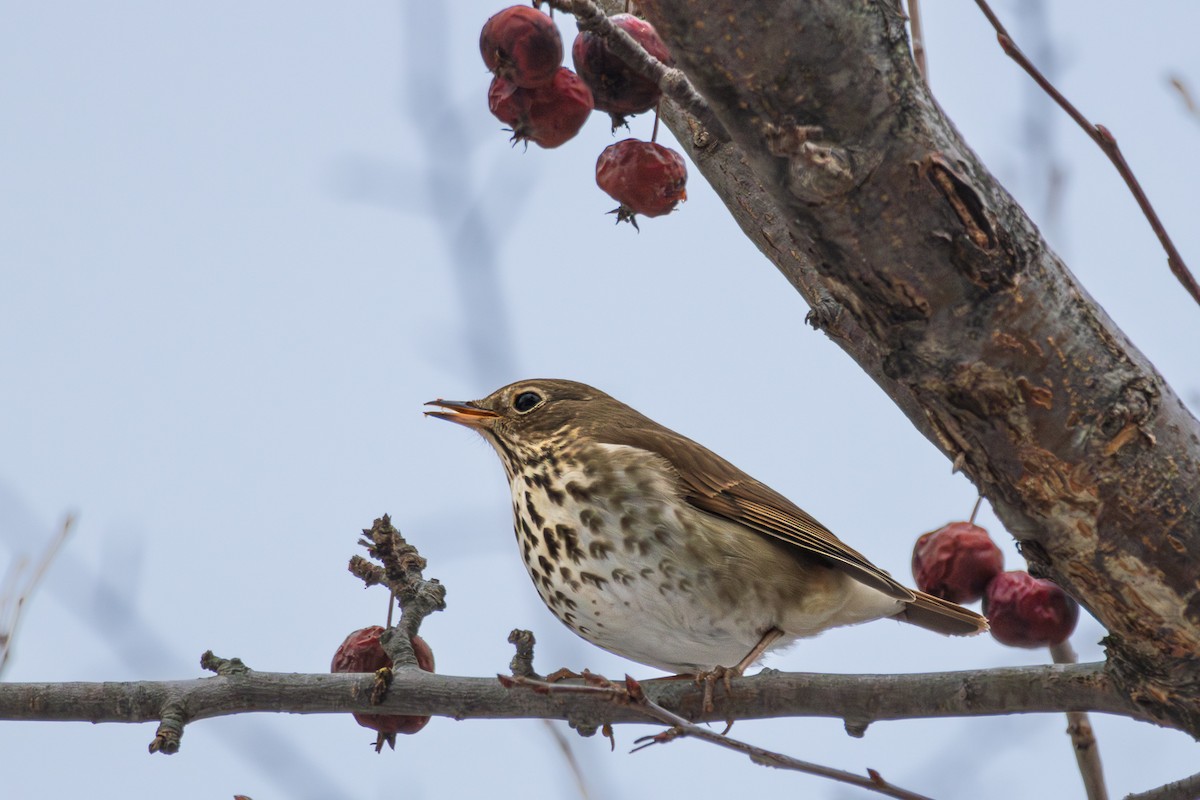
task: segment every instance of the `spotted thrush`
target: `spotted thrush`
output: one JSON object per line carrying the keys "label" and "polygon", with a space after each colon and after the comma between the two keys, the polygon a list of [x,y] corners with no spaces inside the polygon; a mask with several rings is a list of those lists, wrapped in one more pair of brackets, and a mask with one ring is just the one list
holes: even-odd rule
{"label": "spotted thrush", "polygon": [[735,665],[738,673],[766,651],[834,627],[889,617],[945,634],[970,635],[987,629],[986,619],[960,606],[906,587],[847,545],[795,504],[707,449],[588,385],[564,380],[539,379],[516,382],[476,402],[432,401],[440,410],[426,413],[475,429],[497,450],[511,486],[515,532],[526,568],[544,602],[559,619],[586,640],[626,658],[677,673],[697,673]]}

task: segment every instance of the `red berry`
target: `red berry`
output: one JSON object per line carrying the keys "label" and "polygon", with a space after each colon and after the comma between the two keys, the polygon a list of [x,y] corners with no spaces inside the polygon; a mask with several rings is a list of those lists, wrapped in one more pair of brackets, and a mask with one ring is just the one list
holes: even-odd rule
{"label": "red berry", "polygon": [[[331,664],[331,672],[373,672],[384,667],[391,667],[393,662],[387,655],[380,643],[380,638],[385,629],[379,626],[371,626],[352,632],[338,647]],[[360,725],[376,730],[381,734],[376,749],[386,741],[394,746],[395,733],[414,734],[425,726],[431,718],[424,716],[370,714],[354,713],[354,718]],[[414,636],[412,642],[419,668],[428,672],[434,672],[434,656],[428,644],[419,636]]]}
{"label": "red berry", "polygon": [[670,213],[680,201],[686,199],[687,172],[685,162],[680,154],[657,143],[627,139],[609,146],[601,153],[596,166],[596,178],[598,186],[622,205],[616,210],[618,221],[629,220],[636,226],[635,214],[653,217]]}
{"label": "red berry", "polygon": [[983,599],[983,611],[989,620],[992,635],[1003,644],[1016,647],[1033,647],[1056,644],[1065,640],[1074,630],[1079,614],[1078,604],[1053,582],[1035,578],[1023,571],[1002,572],[989,583]]}
{"label": "red berry", "polygon": [[[645,112],[655,107],[661,94],[656,83],[635,72],[622,60],[610,50],[604,38],[592,32],[580,32],[573,43],[572,56],[575,69],[592,90],[596,109],[609,112],[614,116],[614,128],[624,123],[624,116]],[[630,14],[617,14],[610,18],[611,22],[626,31],[651,55],[665,64],[672,65],[674,60],[652,25]]]}
{"label": "red berry", "polygon": [[523,88],[532,88],[549,84],[563,61],[563,48],[560,34],[551,17],[537,9],[527,5],[516,5],[505,9],[488,19],[481,32],[480,47],[484,62],[490,71]]}
{"label": "red berry", "polygon": [[912,558],[912,571],[919,590],[956,603],[968,603],[980,599],[988,582],[1003,570],[1003,554],[991,539],[985,529],[968,522],[952,522],[937,530],[923,534],[915,543]]}
{"label": "red berry", "polygon": [[592,97],[588,88],[571,69],[563,67],[558,70],[552,83],[546,86],[530,89],[522,89],[499,75],[494,78],[489,89],[489,108],[497,118],[511,126],[513,142],[529,140],[546,149],[557,147],[574,137],[581,128],[592,110]]}

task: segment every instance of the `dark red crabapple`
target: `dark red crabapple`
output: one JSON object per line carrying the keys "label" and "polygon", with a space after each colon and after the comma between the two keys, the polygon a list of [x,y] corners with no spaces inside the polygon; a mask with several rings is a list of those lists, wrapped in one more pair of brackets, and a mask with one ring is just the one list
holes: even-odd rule
{"label": "dark red crabapple", "polygon": [[[592,91],[596,109],[612,114],[614,129],[624,123],[624,116],[645,112],[655,107],[661,94],[656,83],[635,72],[620,58],[612,52],[604,38],[592,32],[580,31],[572,45],[572,57],[575,69]],[[630,14],[618,14],[609,18],[611,22],[627,32],[651,55],[668,66],[675,62],[652,25]]]}
{"label": "dark red crabapple", "polygon": [[538,9],[525,5],[515,5],[501,11],[488,19],[481,31],[480,48],[485,65],[495,74],[523,88],[533,88],[551,83],[563,59],[563,47],[560,34],[552,18]]}
{"label": "dark red crabapple", "polygon": [[1034,647],[1057,644],[1068,638],[1075,628],[1079,614],[1078,603],[1051,581],[1035,578],[1023,571],[1002,572],[989,583],[983,598],[983,611],[989,620],[992,635],[1003,644],[1016,647]]}
{"label": "dark red crabapple", "polygon": [[914,546],[912,558],[912,570],[917,586],[920,590],[955,603],[969,603],[979,599],[988,583],[1003,570],[1003,555],[984,528],[965,521],[953,522],[919,537]]}
{"label": "dark red crabapple", "polygon": [[687,170],[682,156],[673,150],[653,142],[626,139],[609,146],[601,153],[596,166],[596,178],[598,186],[622,205],[616,210],[618,221],[628,220],[636,226],[635,214],[651,217],[669,214],[686,195]]}
{"label": "dark red crabapple", "polygon": [[[391,667],[393,662],[387,655],[379,641],[384,629],[376,625],[351,632],[337,649],[331,663],[331,672],[338,673],[362,672],[367,673],[386,667]],[[377,745],[377,751],[385,741],[394,746],[395,734],[415,734],[427,724],[430,718],[426,716],[394,715],[353,713],[355,720],[361,725],[378,731],[380,735]],[[412,642],[419,668],[428,672],[434,672],[434,659],[432,651],[426,642],[419,636],[414,636]]]}
{"label": "dark red crabapple", "polygon": [[581,128],[592,110],[592,97],[588,88],[571,69],[561,67],[550,85],[531,89],[522,89],[499,75],[494,78],[489,89],[489,108],[496,117],[510,126],[513,132],[512,141],[532,141],[545,149],[555,148],[574,137]]}

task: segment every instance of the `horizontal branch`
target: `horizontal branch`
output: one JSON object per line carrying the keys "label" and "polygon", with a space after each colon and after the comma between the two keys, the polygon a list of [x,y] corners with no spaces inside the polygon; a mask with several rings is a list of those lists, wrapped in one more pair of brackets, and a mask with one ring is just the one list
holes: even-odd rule
{"label": "horizontal branch", "polygon": [[[449,676],[406,669],[398,670],[382,705],[369,704],[375,676],[351,674],[306,674],[247,671],[194,680],[85,683],[0,683],[0,720],[158,722],[165,708],[185,709],[185,722],[246,712],[320,713],[363,712],[444,716],[459,719],[539,718],[568,720],[585,731],[607,723],[646,723],[644,713],[592,696],[552,696],[503,688],[496,679]],[[703,691],[690,681],[670,678],[643,682],[648,699],[693,721],[811,716],[841,718],[852,735],[861,735],[870,723],[883,720],[1072,711],[1090,711],[1148,719],[1136,706],[1117,692],[1099,663],[897,675],[835,675],[770,671],[733,681],[731,698],[718,691],[714,711],[702,713]]]}

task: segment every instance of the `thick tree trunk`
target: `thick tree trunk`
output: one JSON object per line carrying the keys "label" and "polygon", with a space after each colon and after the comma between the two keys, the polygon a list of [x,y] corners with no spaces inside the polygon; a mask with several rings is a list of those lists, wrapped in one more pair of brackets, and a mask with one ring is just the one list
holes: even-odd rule
{"label": "thick tree trunk", "polygon": [[744,229],[814,307],[815,320],[892,396],[918,428],[976,483],[1021,546],[1034,572],[1054,578],[1108,627],[1109,670],[1117,683],[1153,717],[1200,737],[1200,427],[1170,388],[1049,249],[1032,222],[979,161],[935,103],[913,66],[902,11],[889,0],[640,0],[638,7],[655,26],[732,141],[725,141],[676,109],[665,118]]}

